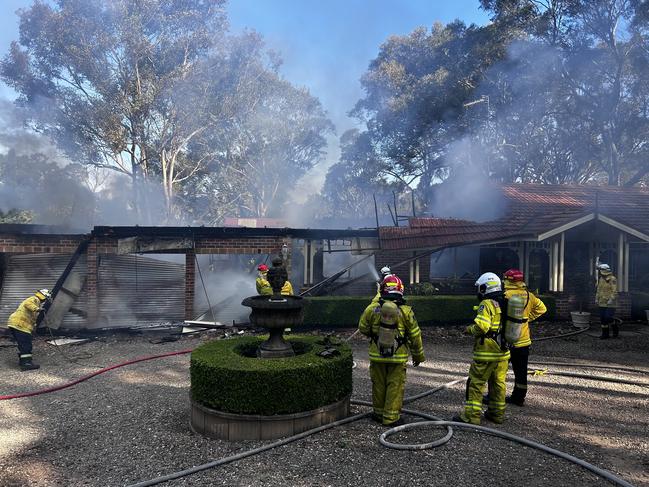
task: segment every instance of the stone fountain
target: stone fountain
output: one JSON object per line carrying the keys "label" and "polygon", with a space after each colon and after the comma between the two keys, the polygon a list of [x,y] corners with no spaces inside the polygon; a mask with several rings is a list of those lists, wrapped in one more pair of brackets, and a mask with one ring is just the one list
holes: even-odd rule
{"label": "stone fountain", "polygon": [[261,358],[278,358],[295,356],[291,344],[284,340],[283,333],[286,328],[291,328],[301,325],[303,320],[303,298],[299,296],[287,295],[282,295],[281,290],[288,279],[288,275],[282,259],[278,257],[272,260],[272,266],[268,272],[268,280],[273,291],[273,295],[259,295],[246,298],[242,301],[242,305],[251,308],[250,321],[254,326],[264,328],[269,331],[269,338],[259,346],[257,355]]}
{"label": "stone fountain", "polygon": [[304,301],[300,296],[282,295],[281,290],[289,277],[281,259],[277,257],[268,273],[268,280],[273,291],[272,295],[259,295],[246,298],[241,304],[251,308],[250,320],[253,325],[269,330],[268,339],[256,336],[245,336],[207,342],[196,348],[192,353],[190,366],[191,386],[191,405],[190,426],[193,431],[207,437],[232,441],[273,439],[293,435],[346,417],[349,413],[352,384],[352,369],[353,359],[351,347],[346,343],[315,335],[292,335],[289,342],[283,336],[285,328],[296,328],[303,323]]}

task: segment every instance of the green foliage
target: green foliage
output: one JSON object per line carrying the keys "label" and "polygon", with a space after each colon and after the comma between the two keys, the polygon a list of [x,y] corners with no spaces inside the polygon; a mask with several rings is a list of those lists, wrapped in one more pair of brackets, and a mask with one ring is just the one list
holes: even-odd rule
{"label": "green foliage", "polygon": [[20,35],[0,64],[0,78],[17,92],[31,128],[51,136],[68,158],[81,164],[107,168],[129,177],[133,186],[127,202],[151,219],[171,221],[180,219],[213,224],[228,213],[261,216],[282,206],[290,192],[280,190],[281,185],[291,185],[322,158],[327,136],[334,129],[319,101],[305,89],[293,86],[277,72],[281,62],[276,54],[267,51],[258,33],[228,34],[224,0],[196,1],[142,0],[39,1],[20,11]]}
{"label": "green foliage", "polygon": [[33,211],[23,210],[11,209],[5,212],[0,209],[0,223],[16,223],[21,224],[28,223],[32,223],[34,216]]}
{"label": "green foliage", "polygon": [[[205,406],[221,411],[245,414],[273,415],[307,411],[336,402],[352,393],[352,353],[348,343],[311,336],[288,336],[297,352],[305,352],[292,358],[270,359],[259,359],[251,356],[265,337],[245,337],[212,341],[200,346],[192,352],[190,368],[192,398]],[[317,353],[334,346],[341,354],[332,358],[320,358]]]}
{"label": "green foliage", "polygon": [[95,198],[89,189],[81,182],[87,178],[86,168],[77,164],[68,164],[62,167],[50,157],[40,153],[19,155],[12,149],[6,154],[0,154],[0,179],[5,185],[3,192],[16,208],[0,215],[3,223],[55,223],[69,225],[75,228],[81,228],[92,224],[95,211]]}
{"label": "green foliage", "polygon": [[[371,195],[382,181],[414,186],[433,214],[475,219],[475,214],[459,212],[457,202],[466,203],[456,188],[470,196],[474,189],[465,187],[473,179],[491,179],[507,183],[520,182],[563,184],[604,183],[629,186],[649,179],[649,147],[645,142],[649,133],[649,114],[645,108],[649,92],[649,65],[646,54],[649,47],[649,11],[645,2],[606,0],[564,0],[543,2],[528,0],[482,0],[482,7],[492,15],[492,22],[484,26],[466,25],[459,21],[433,25],[431,29],[418,28],[406,35],[388,37],[361,79],[364,94],[351,113],[367,128],[350,140],[341,139],[341,156],[326,178],[334,184],[324,187],[325,200],[334,203],[350,194],[356,207],[371,209]],[[439,180],[455,181],[450,195],[440,194]],[[337,182],[343,178],[348,184],[341,195]],[[438,203],[452,199],[451,211]]]}
{"label": "green foliage", "polygon": [[406,295],[411,296],[431,296],[435,294],[438,290],[432,283],[428,282],[419,283],[409,284],[405,285],[405,291]]}
{"label": "green foliage", "polygon": [[[473,307],[477,305],[476,296],[448,296],[437,295],[433,296],[411,296],[407,298],[407,304],[411,306],[420,325],[442,325],[467,323],[473,320],[475,314]],[[338,327],[346,327],[357,326],[361,314],[370,303],[371,297],[308,297],[305,312],[304,324],[309,326]],[[545,320],[553,320],[556,316],[556,309],[555,298],[551,296],[540,296],[549,311],[541,318]]]}

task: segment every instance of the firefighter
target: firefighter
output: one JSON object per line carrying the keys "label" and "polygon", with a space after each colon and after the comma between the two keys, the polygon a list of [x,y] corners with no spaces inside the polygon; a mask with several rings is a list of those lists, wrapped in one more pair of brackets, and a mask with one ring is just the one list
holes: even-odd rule
{"label": "firefighter", "polygon": [[400,415],[405,388],[406,368],[409,352],[411,353],[413,366],[416,367],[425,360],[420,330],[411,307],[405,304],[403,297],[403,285],[392,281],[390,286],[383,286],[380,300],[372,303],[364,310],[359,322],[359,331],[370,338],[369,352],[372,387],[373,416],[375,420],[387,426],[395,426],[403,423]]}
{"label": "firefighter", "polygon": [[612,329],[612,334],[613,338],[617,338],[619,334],[619,329],[617,324],[614,320],[614,316],[617,303],[617,281],[608,264],[599,264],[598,269],[599,275],[596,292],[596,302],[599,308],[600,319],[601,323],[601,334],[600,339],[609,339],[609,325]]}
{"label": "firefighter", "polygon": [[382,280],[386,278],[387,276],[392,275],[392,274],[391,270],[389,266],[385,266],[380,270],[381,274]]}
{"label": "firefighter", "polygon": [[[256,280],[256,285],[258,294],[265,295],[272,295],[273,293],[272,287],[268,279],[268,273],[269,269],[267,265],[262,264],[258,266],[259,276]],[[292,285],[287,278],[280,291],[281,295],[293,295],[294,293]],[[273,259],[272,264],[274,268],[283,267],[283,261],[280,257]]]}
{"label": "firefighter", "polygon": [[504,273],[505,298],[509,300],[512,296],[517,295],[522,296],[525,301],[525,305],[523,313],[523,320],[521,328],[520,338],[510,346],[510,359],[515,377],[515,385],[511,396],[506,396],[506,402],[520,406],[523,406],[527,391],[527,370],[531,338],[529,327],[529,322],[533,321],[545,313],[547,309],[543,302],[532,293],[528,291],[524,280],[524,276],[523,272],[517,269],[510,269]]}
{"label": "firefighter", "polygon": [[394,287],[403,290],[403,284],[400,278],[395,274],[391,273],[390,268],[386,266],[380,270],[383,276],[381,281],[377,283],[377,292],[375,296],[372,301],[374,303],[378,302],[381,298],[383,292],[385,287],[387,293],[389,293],[389,289]]}
{"label": "firefighter", "polygon": [[480,301],[474,323],[466,328],[465,333],[474,336],[473,360],[469,370],[469,377],[466,385],[465,404],[464,411],[459,415],[453,417],[453,421],[475,424],[480,424],[484,386],[488,382],[489,404],[484,418],[499,424],[504,422],[506,385],[505,381],[510,353],[506,345],[498,342],[502,315],[501,304],[503,295],[500,278],[495,273],[488,272],[481,275],[476,282],[477,296]]}
{"label": "firefighter", "polygon": [[26,371],[38,369],[41,367],[32,361],[32,335],[39,313],[43,310],[43,306],[46,301],[50,300],[50,293],[48,289],[40,289],[34,293],[34,296],[27,297],[8,318],[8,327],[17,344],[19,357],[19,366],[22,371]]}
{"label": "firefighter", "polygon": [[272,295],[272,289],[267,279],[267,274],[269,269],[266,264],[260,264],[257,268],[258,272],[258,276],[256,279],[256,289],[258,294],[263,295]]}

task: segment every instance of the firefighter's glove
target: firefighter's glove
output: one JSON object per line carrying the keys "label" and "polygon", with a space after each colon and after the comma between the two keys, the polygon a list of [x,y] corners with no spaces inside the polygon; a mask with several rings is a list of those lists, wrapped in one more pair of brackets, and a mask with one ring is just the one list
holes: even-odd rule
{"label": "firefighter's glove", "polygon": [[421,361],[416,359],[413,359],[412,363],[413,367],[418,367],[420,365]]}
{"label": "firefighter's glove", "polygon": [[472,335],[471,326],[468,326],[464,329],[463,334],[466,335]]}

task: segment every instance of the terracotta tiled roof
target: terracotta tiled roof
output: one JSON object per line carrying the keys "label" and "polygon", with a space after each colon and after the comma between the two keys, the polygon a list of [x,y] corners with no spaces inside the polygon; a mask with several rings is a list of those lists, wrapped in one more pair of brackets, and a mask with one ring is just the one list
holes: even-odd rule
{"label": "terracotta tiled roof", "polygon": [[639,188],[629,188],[605,186],[551,185],[529,184],[513,184],[500,187],[505,203],[505,214],[497,220],[481,223],[455,219],[423,217],[411,218],[408,227],[383,227],[379,229],[382,248],[396,250],[431,248],[461,245],[513,238],[534,237],[592,213],[604,215],[639,231],[649,235],[649,191]]}

